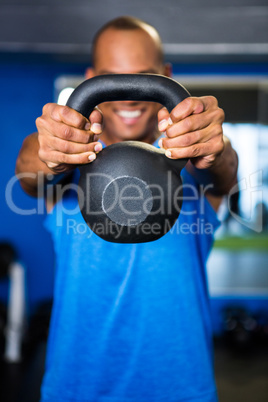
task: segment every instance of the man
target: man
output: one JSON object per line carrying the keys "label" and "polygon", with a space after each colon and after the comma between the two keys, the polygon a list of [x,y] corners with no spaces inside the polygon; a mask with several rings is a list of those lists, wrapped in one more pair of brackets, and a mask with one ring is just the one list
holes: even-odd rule
{"label": "man", "polygon": [[[73,191],[66,192],[60,200],[49,201],[46,225],[53,237],[57,259],[54,304],[49,339],[46,370],[42,390],[42,401],[217,401],[213,372],[210,317],[205,272],[205,263],[213,242],[213,233],[218,225],[216,214],[222,195],[227,194],[236,180],[237,157],[228,139],[223,136],[222,127],[224,115],[215,98],[209,97],[188,98],[175,107],[170,114],[157,103],[130,101],[107,102],[99,106],[87,119],[68,107],[51,104],[45,105],[42,116],[35,121],[39,132],[26,137],[17,161],[17,173],[29,172],[36,173],[36,180],[26,177],[21,179],[22,186],[30,195],[37,195],[38,187],[37,172],[57,176],[64,173],[76,183],[78,176],[76,166],[94,161],[103,146],[126,140],[137,140],[164,147],[168,158],[190,158],[189,162],[183,172],[186,200],[174,229],[155,242],[142,244],[118,244],[105,242],[89,230],[77,230],[84,223],[77,206],[77,198]],[[86,71],[87,79],[101,74],[136,73],[153,73],[171,76],[170,66],[164,64],[160,38],[154,28],[140,20],[122,16],[104,26],[95,37],[93,49],[93,67]],[[200,191],[201,186],[208,186],[205,199]],[[191,189],[198,191],[199,197],[194,197]]]}

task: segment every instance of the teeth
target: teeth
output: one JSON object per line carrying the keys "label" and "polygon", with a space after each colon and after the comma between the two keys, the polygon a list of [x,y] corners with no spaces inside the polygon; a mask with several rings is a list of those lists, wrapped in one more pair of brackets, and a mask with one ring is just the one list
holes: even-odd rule
{"label": "teeth", "polygon": [[122,111],[118,111],[117,113],[120,117],[125,118],[136,118],[140,116],[141,115],[141,111],[139,110],[130,111],[128,110],[120,110]]}

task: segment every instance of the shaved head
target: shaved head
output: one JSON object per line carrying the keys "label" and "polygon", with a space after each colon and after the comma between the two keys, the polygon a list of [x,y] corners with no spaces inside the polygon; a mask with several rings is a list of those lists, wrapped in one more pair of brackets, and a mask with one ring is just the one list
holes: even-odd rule
{"label": "shaved head", "polygon": [[161,39],[157,31],[154,27],[147,23],[137,18],[132,17],[128,16],[122,16],[124,17],[119,17],[110,21],[103,26],[96,34],[93,40],[92,49],[92,64],[94,67],[96,63],[97,53],[97,49],[99,40],[103,33],[109,30],[127,31],[136,30],[140,30],[148,34],[154,43],[157,54],[158,63],[162,65],[164,62],[163,51]]}

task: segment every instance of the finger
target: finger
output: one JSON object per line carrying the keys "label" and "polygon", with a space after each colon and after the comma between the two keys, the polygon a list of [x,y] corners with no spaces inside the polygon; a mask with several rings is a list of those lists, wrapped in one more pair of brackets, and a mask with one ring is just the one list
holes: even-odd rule
{"label": "finger", "polygon": [[47,152],[39,150],[39,158],[46,163],[48,167],[53,168],[60,165],[76,165],[85,164],[90,162],[96,159],[96,153],[92,152],[88,152],[77,154],[67,154],[56,151],[51,151]]}
{"label": "finger", "polygon": [[45,105],[43,109],[43,114],[46,115],[56,122],[61,122],[72,127],[78,128],[84,130],[89,130],[90,128],[90,124],[88,119],[78,112],[71,108],[67,106],[59,105],[51,103],[46,105]]}
{"label": "finger", "polygon": [[199,143],[187,147],[177,148],[168,148],[165,153],[165,155],[173,159],[188,158],[190,159],[202,156],[207,156],[213,154],[218,155],[222,150],[224,145],[222,135],[215,136],[211,141]]}
{"label": "finger", "polygon": [[162,148],[166,149],[173,148],[177,148],[190,146],[201,141],[201,137],[202,139],[204,138],[204,134],[200,131],[194,131],[196,132],[189,133],[172,138],[167,137],[165,138],[161,138],[159,141],[159,146]]}
{"label": "finger", "polygon": [[195,131],[174,137],[167,137],[162,139],[161,147],[165,148],[186,147],[198,143],[202,142],[206,142],[210,140],[219,135],[222,135],[223,133],[221,124],[212,124],[203,129]]}
{"label": "finger", "polygon": [[94,141],[94,133],[91,131],[81,130],[65,124],[61,122],[56,122],[50,119],[43,117],[41,117],[36,120],[36,125],[40,136],[49,135],[47,141],[51,141],[51,137],[57,137],[62,139],[66,141],[70,141],[80,143],[88,143]]}
{"label": "finger", "polygon": [[188,97],[181,102],[171,111],[170,115],[171,119],[173,122],[177,122],[183,119],[184,119],[192,114],[197,114],[202,113],[205,109],[205,104],[203,98],[193,97]]}
{"label": "finger", "polygon": [[41,149],[42,148],[57,151],[62,153],[71,154],[76,154],[90,152],[100,152],[102,149],[102,144],[99,142],[93,142],[84,144],[67,141],[60,139],[62,138],[55,137],[51,137],[49,144],[46,143],[41,137],[39,141]]}
{"label": "finger", "polygon": [[222,124],[222,109],[211,109],[206,111],[201,114],[193,114],[175,123],[167,128],[166,133],[167,137],[171,138],[195,131],[204,129],[212,125],[218,124]]}
{"label": "finger", "polygon": [[103,117],[101,112],[99,109],[95,108],[91,114],[90,113],[89,120],[91,125],[90,130],[96,134],[98,135],[102,133],[102,129]]}
{"label": "finger", "polygon": [[158,128],[160,132],[161,132],[165,131],[167,127],[168,127],[171,122],[170,120],[170,116],[168,110],[165,108],[161,108],[159,112],[158,113]]}

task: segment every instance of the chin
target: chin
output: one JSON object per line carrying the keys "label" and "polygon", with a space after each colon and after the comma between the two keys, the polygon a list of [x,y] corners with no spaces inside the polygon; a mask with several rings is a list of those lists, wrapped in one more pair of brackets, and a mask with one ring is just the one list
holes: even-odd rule
{"label": "chin", "polygon": [[120,141],[143,141],[143,140],[146,136],[146,134],[133,134],[131,135],[125,135],[121,137],[120,136]]}
{"label": "chin", "polygon": [[124,127],[121,132],[123,134],[121,135],[120,136],[122,141],[129,140],[138,140],[142,141],[145,138],[149,136],[149,132],[143,128],[141,129],[138,128],[140,127]]}

